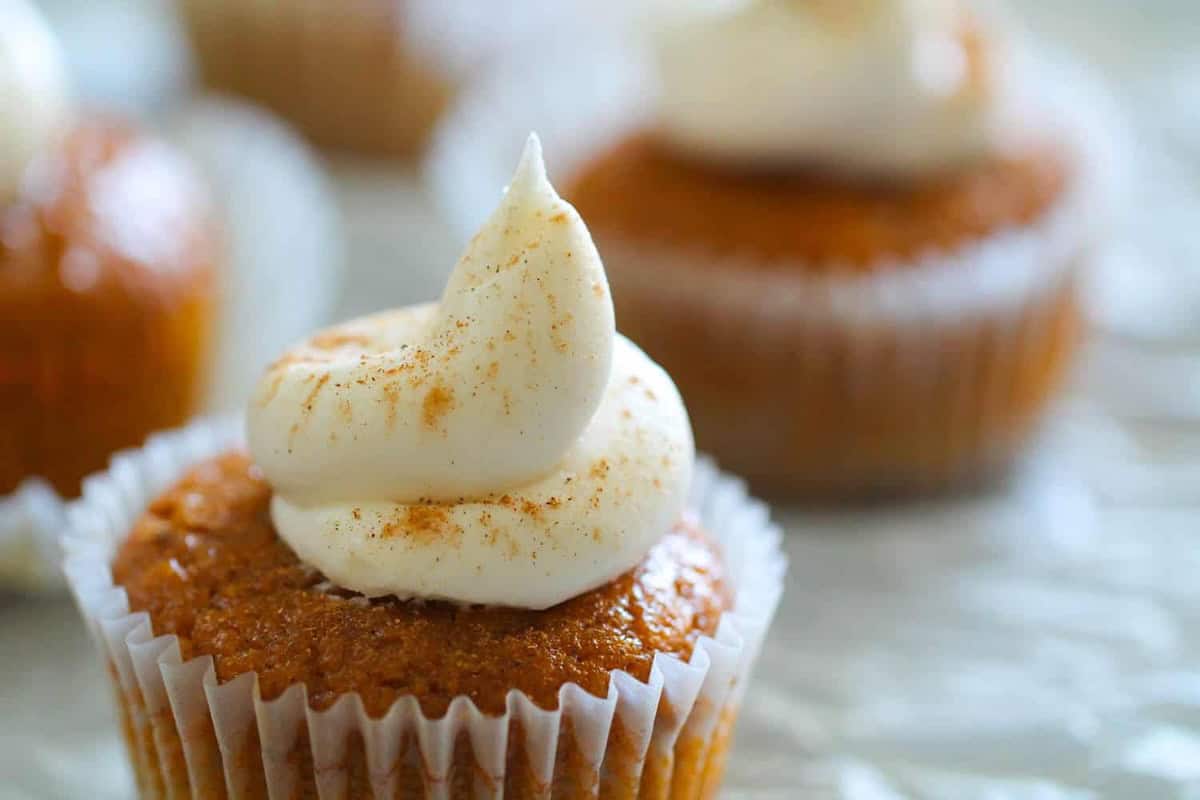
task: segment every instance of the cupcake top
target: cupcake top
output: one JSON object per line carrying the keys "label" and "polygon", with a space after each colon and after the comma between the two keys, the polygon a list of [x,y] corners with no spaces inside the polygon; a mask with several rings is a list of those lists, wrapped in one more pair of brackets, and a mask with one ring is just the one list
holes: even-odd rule
{"label": "cupcake top", "polygon": [[26,168],[39,150],[62,134],[71,117],[70,94],[64,61],[56,41],[40,15],[27,0],[3,0],[0,7],[4,22],[0,27],[0,98],[4,99],[0,111],[0,202],[11,200],[19,191]]}
{"label": "cupcake top", "polygon": [[131,611],[150,613],[156,634],[178,635],[183,659],[212,655],[218,680],[223,683],[254,671],[263,699],[270,701],[303,682],[312,708],[327,709],[348,693],[358,694],[371,717],[382,717],[401,697],[414,696],[429,718],[442,717],[456,697],[467,696],[484,714],[505,714],[511,690],[518,690],[542,709],[558,708],[561,688],[571,682],[600,698],[608,694],[612,670],[623,670],[640,681],[648,681],[657,655],[664,654],[687,660],[701,636],[715,636],[721,617],[733,606],[734,584],[716,545],[694,520],[682,519],[661,537],[636,567],[606,584],[545,610],[362,597],[335,587],[279,538],[268,513],[272,491],[255,465],[243,453],[230,453],[200,462],[142,513],[112,562],[113,579],[128,595]]}
{"label": "cupcake top", "polygon": [[548,183],[537,137],[531,137],[506,195],[457,263],[441,301],[374,315],[321,332],[285,355],[264,375],[249,409],[248,430],[251,453],[276,492],[270,509],[280,536],[304,559],[341,587],[370,596],[391,595],[540,609],[549,607],[606,583],[636,565],[682,513],[694,458],[690,426],[680,397],[668,375],[615,330],[612,303],[602,265],[583,220]]}
{"label": "cupcake top", "polygon": [[983,28],[958,0],[744,0],[729,11],[692,20],[664,32],[658,50],[662,87],[660,134],[671,146],[698,156],[750,166],[811,166],[874,177],[901,177],[951,168],[1002,149],[1010,133],[1013,93],[997,34]]}

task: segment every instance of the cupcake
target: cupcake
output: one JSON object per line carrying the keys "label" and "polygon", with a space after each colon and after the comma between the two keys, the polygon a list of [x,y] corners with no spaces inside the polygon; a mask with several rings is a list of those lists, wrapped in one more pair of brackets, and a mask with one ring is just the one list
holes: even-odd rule
{"label": "cupcake", "polygon": [[749,671],[781,591],[784,562],[762,505],[747,499],[739,483],[695,462],[688,415],[670,377],[616,331],[607,278],[584,222],[547,182],[537,139],[531,139],[506,195],[459,260],[440,302],[376,314],[323,331],[287,353],[266,372],[248,407],[246,451],[240,445],[239,423],[209,423],[158,439],[90,483],[66,539],[68,577],[110,673],[141,796],[698,798],[715,796]]}
{"label": "cupcake", "polygon": [[937,490],[986,478],[1013,462],[1065,382],[1082,334],[1079,275],[1092,247],[1097,189],[1094,131],[1079,123],[1083,109],[1045,100],[1054,76],[1031,69],[997,24],[951,0],[858,0],[834,3],[753,0],[730,11],[674,25],[655,42],[660,91],[655,115],[576,168],[567,195],[588,220],[609,271],[621,328],[673,375],[689,405],[699,448],[709,450],[764,491],[823,499]]}
{"label": "cupcake", "polygon": [[213,308],[215,246],[205,197],[191,171],[169,147],[120,123],[74,115],[56,44],[29,4],[10,3],[0,37],[0,81],[9,89],[0,136],[0,495],[11,492],[29,478],[42,478],[64,497],[77,496],[83,476],[104,466],[113,451],[139,444],[150,431],[177,426],[189,416],[199,395],[202,369],[208,354]]}
{"label": "cupcake", "polygon": [[432,127],[467,71],[511,38],[519,38],[564,11],[537,3],[505,3],[501,14],[468,0],[295,0],[246,3],[241,0],[177,0],[202,81],[211,88],[245,97],[278,112],[322,146],[376,156],[411,158],[421,150]]}

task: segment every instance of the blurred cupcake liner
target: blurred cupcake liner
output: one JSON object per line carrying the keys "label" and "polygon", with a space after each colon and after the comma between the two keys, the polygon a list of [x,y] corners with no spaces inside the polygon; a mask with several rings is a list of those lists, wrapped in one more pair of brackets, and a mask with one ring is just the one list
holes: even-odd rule
{"label": "blurred cupcake liner", "polygon": [[[168,125],[168,136],[189,156],[206,184],[225,239],[214,343],[207,377],[205,406],[210,410],[230,410],[246,396],[263,368],[285,346],[327,320],[340,271],[341,237],[331,189],[306,145],[272,116],[241,103],[206,99],[187,108]],[[69,509],[78,502],[62,496],[46,482],[33,476],[9,495],[0,497],[0,587],[25,591],[61,588],[59,538]]]}
{"label": "blurred cupcake liner", "polygon": [[[1073,144],[1079,165],[1073,183],[1050,210],[1028,227],[1004,230],[949,252],[928,252],[915,261],[882,264],[866,274],[849,269],[759,263],[751,253],[714,256],[682,242],[631,241],[596,227],[592,231],[609,273],[620,327],[676,377],[692,415],[699,444],[762,490],[821,496],[927,489],[981,477],[1007,465],[1040,420],[1043,409],[1065,382],[1086,321],[1079,285],[1097,246],[1117,182],[1115,122],[1107,99],[1087,74],[1063,60],[1046,58],[1025,67],[1038,70],[1035,85],[1053,86],[1054,123]],[[470,230],[491,203],[483,183],[501,170],[530,124],[541,127],[553,173],[567,183],[577,167],[627,133],[652,124],[651,66],[618,44],[563,58],[544,93],[532,98],[525,89],[530,75],[548,71],[536,62],[516,62],[467,94],[439,130],[426,168],[437,197],[458,226]]]}
{"label": "blurred cupcake liner", "polygon": [[[1047,402],[1065,381],[1084,326],[1073,273],[1081,266],[1081,254],[1057,263],[1034,292],[970,312],[893,324],[900,305],[884,280],[859,288],[836,280],[791,281],[780,275],[742,281],[757,265],[720,262],[731,280],[720,285],[716,271],[686,285],[699,260],[612,241],[597,235],[600,246],[614,272],[613,293],[626,324],[621,327],[676,374],[691,409],[701,444],[726,458],[760,487],[773,491],[818,495],[934,488],[990,473],[1008,464],[1033,428]],[[914,304],[898,314],[902,317],[919,308],[929,311],[945,294],[937,290],[913,293]],[[641,269],[663,280],[639,284],[635,276]],[[668,301],[676,310],[668,316],[660,311]]]}
{"label": "blurred cupcake liner", "polygon": [[316,144],[329,146],[327,161],[344,221],[348,274],[336,313],[340,319],[359,316],[394,305],[430,301],[439,296],[449,271],[469,235],[453,236],[416,172],[413,158],[425,142],[430,128],[457,92],[509,51],[534,52],[554,43],[594,36],[597,26],[614,30],[644,11],[642,0],[574,0],[568,3],[545,3],[538,0],[481,3],[476,0],[257,0],[175,0],[203,76],[211,87],[257,101],[296,123]]}
{"label": "blurred cupcake liner", "polygon": [[64,541],[68,580],[114,685],[120,718],[142,797],[292,797],[400,796],[465,797],[596,797],[697,798],[714,796],[748,677],[781,594],[786,562],[779,549],[780,535],[763,504],[748,497],[742,484],[702,461],[692,491],[692,506],[706,529],[719,539],[737,592],[735,610],[721,618],[715,637],[702,637],[688,662],[658,654],[647,683],[614,671],[606,698],[596,697],[571,684],[560,689],[557,711],[542,710],[517,690],[509,693],[505,715],[490,717],[479,712],[468,698],[458,697],[440,720],[425,717],[414,697],[400,699],[383,718],[370,719],[357,695],[345,695],[323,712],[310,709],[303,685],[295,685],[273,700],[262,699],[253,672],[219,685],[210,656],[182,661],[176,637],[154,635],[147,613],[130,613],[124,590],[113,585],[110,564],[119,545],[151,501],[197,461],[240,445],[241,419],[207,421],[152,439],[143,449],[118,455],[107,472],[88,479],[82,501],[71,509],[69,531]]}
{"label": "blurred cupcake liner", "polygon": [[0,499],[0,587],[19,591],[41,591],[61,586],[61,575],[57,566],[62,557],[57,542],[66,522],[66,509],[69,504],[43,479],[29,479],[14,492]]}
{"label": "blurred cupcake liner", "polygon": [[485,58],[569,16],[569,4],[546,4],[528,0],[492,5],[460,0],[267,0],[177,0],[203,79],[208,86],[252,99],[285,116],[321,145],[375,155],[409,157],[421,150],[428,133],[466,73]]}

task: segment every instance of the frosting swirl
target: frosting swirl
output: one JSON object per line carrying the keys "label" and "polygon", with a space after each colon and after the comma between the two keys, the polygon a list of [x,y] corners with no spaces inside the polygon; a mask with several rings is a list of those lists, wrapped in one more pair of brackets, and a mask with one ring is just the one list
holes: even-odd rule
{"label": "frosting swirl", "polygon": [[8,200],[18,193],[27,166],[42,148],[62,134],[72,113],[65,63],[56,40],[38,11],[26,0],[1,0],[3,23],[0,30],[0,123],[0,200]]}
{"label": "frosting swirl", "polygon": [[663,32],[658,49],[662,85],[661,134],[676,147],[703,156],[749,164],[797,164],[886,177],[907,175],[949,167],[981,156],[997,146],[1008,120],[1006,86],[994,40],[984,41],[959,0],[745,0],[735,11],[691,21]]}
{"label": "frosting swirl", "polygon": [[634,566],[681,514],[695,454],[686,413],[672,380],[637,347],[616,333],[611,298],[599,255],[582,220],[548,183],[538,141],[532,136],[501,204],[468,246],[452,274],[440,303],[386,312],[327,329],[285,355],[262,379],[249,409],[248,430],[251,453],[276,491],[271,508],[276,527],[298,555],[339,585],[370,596],[391,595],[537,608],[546,608],[609,581]]}

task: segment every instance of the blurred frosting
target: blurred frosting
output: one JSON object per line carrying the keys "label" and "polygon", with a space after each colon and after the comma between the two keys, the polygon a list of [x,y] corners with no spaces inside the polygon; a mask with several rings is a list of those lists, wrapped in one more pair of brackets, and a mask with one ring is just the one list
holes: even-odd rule
{"label": "blurred frosting", "polygon": [[984,38],[977,19],[955,0],[746,0],[719,14],[694,18],[663,31],[658,48],[662,85],[661,134],[676,147],[697,155],[750,165],[815,164],[828,169],[888,177],[938,170],[974,159],[998,147],[1005,131],[1007,96],[1006,67],[993,33]]}
{"label": "blurred frosting", "polygon": [[0,0],[0,137],[0,200],[8,200],[19,190],[26,167],[41,148],[61,135],[71,116],[71,101],[65,61],[56,40],[38,11],[26,0]]}
{"label": "blurred frosting", "polygon": [[690,426],[681,400],[670,378],[634,345],[616,333],[606,274],[587,229],[575,210],[558,196],[547,179],[537,138],[531,138],[506,195],[457,263],[440,303],[385,312],[326,330],[285,355],[262,379],[249,411],[249,443],[255,459],[276,491],[271,510],[277,529],[298,555],[339,585],[370,596],[393,595],[545,609],[604,583],[633,567],[681,514],[694,458]]}

